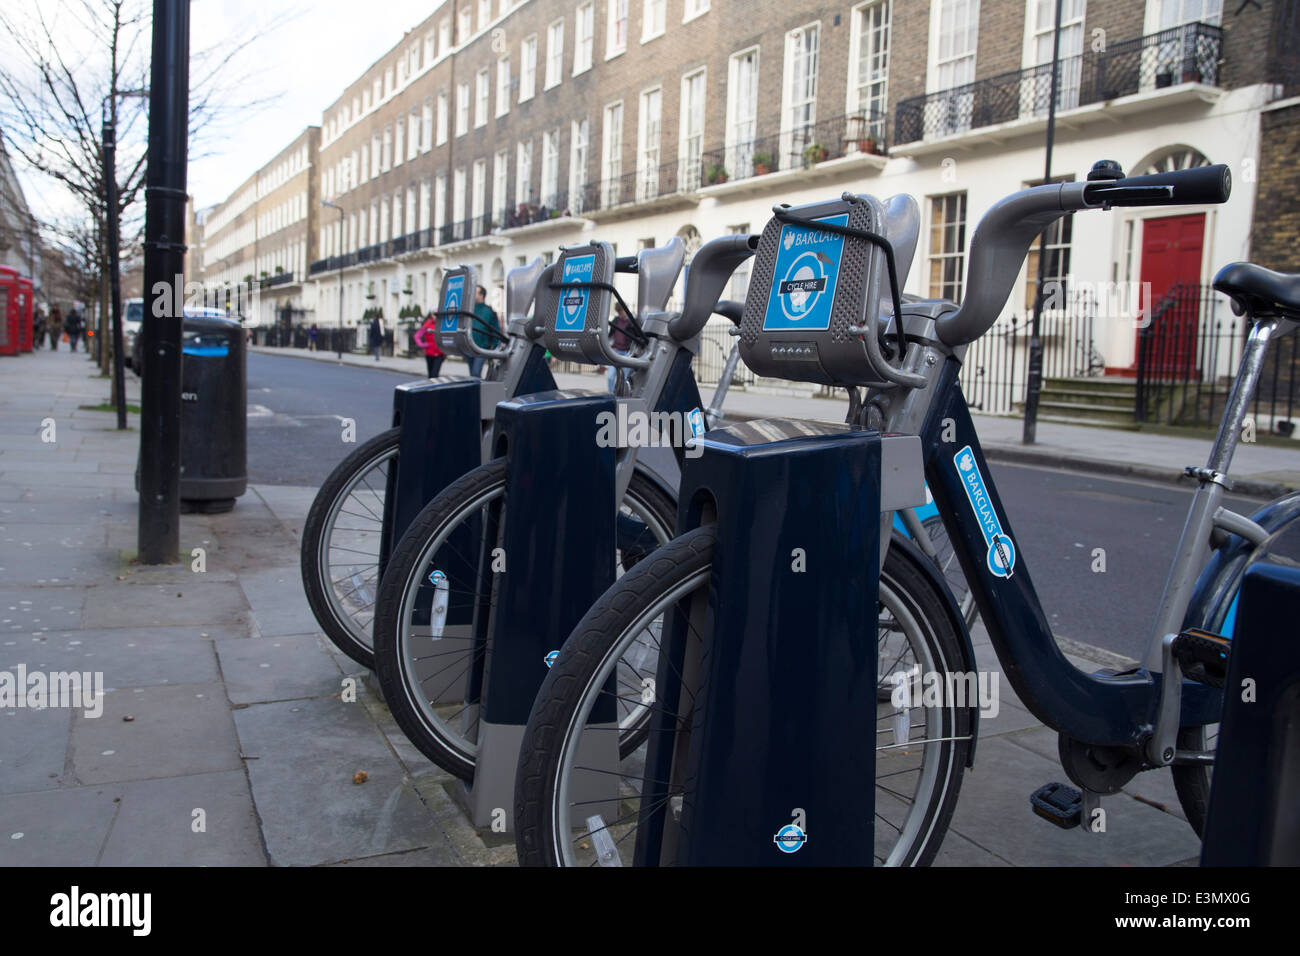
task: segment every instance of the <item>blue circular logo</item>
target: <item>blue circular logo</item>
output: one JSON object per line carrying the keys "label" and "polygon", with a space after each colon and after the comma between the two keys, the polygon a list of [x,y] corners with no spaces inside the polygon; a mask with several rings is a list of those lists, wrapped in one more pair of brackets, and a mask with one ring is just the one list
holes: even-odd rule
{"label": "blue circular logo", "polygon": [[987,558],[989,570],[996,576],[1004,578],[1009,577],[1014,566],[1016,555],[1014,544],[1009,536],[998,532],[993,537],[990,543]]}
{"label": "blue circular logo", "polygon": [[547,654],[544,660],[548,668],[552,667],[555,661],[558,657],[558,650],[553,650]]}
{"label": "blue circular logo", "polygon": [[784,853],[791,854],[797,852],[807,841],[807,834],[801,828],[794,824],[787,824],[778,831],[774,838],[774,842],[779,850]]}

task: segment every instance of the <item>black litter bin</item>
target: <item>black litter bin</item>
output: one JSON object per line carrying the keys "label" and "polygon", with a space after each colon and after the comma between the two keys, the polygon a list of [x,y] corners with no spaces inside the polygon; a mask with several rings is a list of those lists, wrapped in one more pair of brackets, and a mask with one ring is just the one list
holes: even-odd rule
{"label": "black litter bin", "polygon": [[239,322],[225,318],[185,317],[183,324],[182,355],[181,452],[180,496],[183,510],[216,513],[232,510],[236,498],[244,494],[247,486],[247,409],[245,331]]}

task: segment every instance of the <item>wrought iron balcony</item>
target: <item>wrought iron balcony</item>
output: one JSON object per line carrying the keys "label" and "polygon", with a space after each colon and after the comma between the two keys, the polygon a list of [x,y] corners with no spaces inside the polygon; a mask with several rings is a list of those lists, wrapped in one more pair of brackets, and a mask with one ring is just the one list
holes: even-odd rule
{"label": "wrought iron balcony", "polygon": [[785,170],[807,168],[822,162],[856,154],[883,154],[886,143],[886,124],[883,114],[860,111],[798,126],[789,130],[704,151],[701,164],[701,185],[709,186]]}
{"label": "wrought iron balcony", "polygon": [[573,211],[570,207],[568,191],[558,190],[539,196],[532,195],[528,201],[516,202],[513,191],[507,195],[498,212],[500,227],[504,229],[517,228],[571,215]]}
{"label": "wrought iron balcony", "polygon": [[439,231],[439,244],[444,245],[450,243],[464,241],[487,235],[494,226],[490,217],[485,214],[443,225]]}
{"label": "wrought iron balcony", "polygon": [[646,203],[664,198],[692,192],[702,184],[700,164],[687,161],[646,167],[614,177],[585,184],[581,206],[587,213]]}
{"label": "wrought iron balcony", "polygon": [[314,261],[310,264],[308,272],[309,276],[315,276],[319,274],[351,267],[357,264],[357,253],[353,252],[338,256],[334,256]]}
{"label": "wrought iron balcony", "polygon": [[[1189,82],[1218,86],[1223,30],[1205,23],[1193,23],[1126,41],[1109,44],[1104,50],[1063,58],[1059,65],[1057,110],[1065,110]],[[1048,114],[1052,67],[1047,64],[995,76],[950,89],[904,100],[897,105],[895,126],[897,143],[917,142],[956,135],[980,128]]]}

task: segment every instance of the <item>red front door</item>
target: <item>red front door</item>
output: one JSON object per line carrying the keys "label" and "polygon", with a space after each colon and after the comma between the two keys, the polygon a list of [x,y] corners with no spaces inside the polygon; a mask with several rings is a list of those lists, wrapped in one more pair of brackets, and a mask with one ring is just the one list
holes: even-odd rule
{"label": "red front door", "polygon": [[1205,216],[1200,214],[1144,219],[1139,280],[1150,287],[1151,314],[1156,317],[1155,341],[1148,344],[1151,372],[1182,377],[1194,370],[1200,301],[1199,288],[1201,272]]}

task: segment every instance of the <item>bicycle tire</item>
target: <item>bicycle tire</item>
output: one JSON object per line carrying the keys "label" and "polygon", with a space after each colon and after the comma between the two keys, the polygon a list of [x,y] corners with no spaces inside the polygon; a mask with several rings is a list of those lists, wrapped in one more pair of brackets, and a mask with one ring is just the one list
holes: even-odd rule
{"label": "bicycle tire", "polygon": [[[610,659],[629,640],[628,632],[661,608],[679,608],[689,597],[706,595],[716,538],[714,526],[706,525],[674,539],[617,581],[578,624],[543,683],[525,731],[516,778],[515,805],[516,844],[520,865],[572,865],[575,841],[567,823],[571,813],[561,798],[565,755],[573,753],[591,704],[603,690]],[[965,707],[932,708],[939,715],[938,732],[921,747],[931,759],[926,792],[919,795],[919,817],[910,810],[898,832],[911,834],[908,845],[894,845],[888,861],[908,865],[928,865],[938,852],[953,813],[971,746],[972,712]],[[909,616],[928,647],[929,665],[946,671],[962,668],[962,645],[942,597],[925,574],[897,549],[891,549],[881,574],[882,614]],[[619,839],[626,854],[635,842],[625,833]],[[681,727],[685,718],[678,714],[671,723]]]}
{"label": "bicycle tire", "polygon": [[[364,604],[356,614],[349,613],[343,598],[369,585],[378,590],[378,558],[382,527],[383,504],[378,492],[386,489],[387,473],[377,475],[374,482],[368,481],[367,476],[391,465],[397,458],[401,428],[392,428],[361,444],[336,466],[317,493],[303,527],[300,564],[302,579],[309,606],[326,636],[348,657],[367,668],[373,668],[372,628],[373,622],[373,601],[368,616]],[[350,531],[361,536],[348,541],[350,545],[373,543],[374,561],[352,565],[366,572],[373,564],[374,572],[372,581],[363,573],[358,581],[355,572],[349,576],[354,588],[341,597],[334,588],[344,579],[335,579],[330,559],[332,541],[340,531]],[[368,514],[359,520],[374,521],[373,529],[340,529],[337,522],[350,495],[363,482],[369,484],[373,500],[364,506]],[[348,548],[349,552],[370,550]]]}
{"label": "bicycle tire", "polygon": [[[422,586],[429,552],[436,551],[435,542],[447,539],[462,522],[505,494],[507,459],[501,458],[474,469],[435,497],[416,517],[392,553],[380,588],[375,625],[375,672],[386,701],[398,725],[415,746],[437,765],[465,781],[473,780],[476,749],[468,734],[456,735],[436,713],[435,703],[420,704],[427,696],[421,679],[410,670],[406,657],[406,611],[417,597],[408,590]],[[623,504],[656,521],[660,540],[669,540],[676,521],[676,505],[638,466],[632,476]],[[625,745],[635,747],[645,728],[632,728]],[[627,560],[638,563],[654,550],[639,550]]]}
{"label": "bicycle tire", "polygon": [[[1201,619],[1185,621],[1185,626],[1194,626],[1218,633],[1226,633],[1223,629],[1230,610],[1235,602],[1241,581],[1249,567],[1273,553],[1288,533],[1295,534],[1294,528],[1300,527],[1300,518],[1292,517],[1278,525],[1265,542],[1253,548],[1238,559],[1223,566],[1219,578],[1208,584],[1207,593],[1221,592],[1225,595],[1218,605],[1205,609]],[[1198,836],[1202,835],[1210,797],[1213,765],[1173,765],[1171,769],[1176,793],[1185,817]],[[1211,735],[1217,747],[1217,725],[1209,725],[1214,731],[1198,726],[1183,725],[1179,730],[1175,746],[1181,750],[1209,750]],[[1294,562],[1296,557],[1281,555],[1282,560]],[[1222,588],[1223,578],[1230,582],[1230,587]]]}
{"label": "bicycle tire", "polygon": [[928,534],[936,552],[936,562],[951,592],[968,629],[974,626],[975,621],[978,617],[978,611],[973,595],[958,561],[952,544],[941,516],[936,514],[922,520],[922,526]]}

